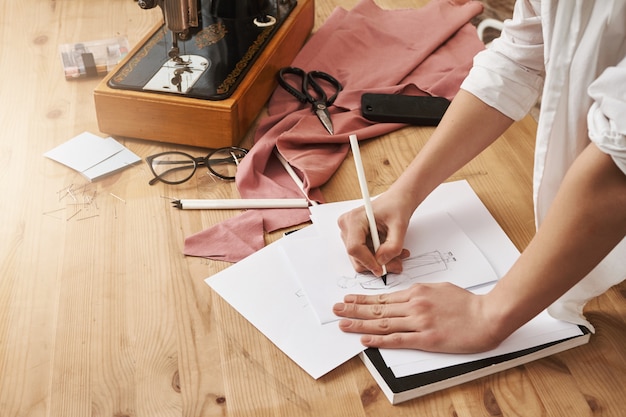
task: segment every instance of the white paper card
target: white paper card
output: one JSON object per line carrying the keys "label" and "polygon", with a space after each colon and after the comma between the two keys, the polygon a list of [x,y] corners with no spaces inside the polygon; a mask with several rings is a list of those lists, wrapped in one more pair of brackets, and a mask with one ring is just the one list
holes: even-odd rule
{"label": "white paper card", "polygon": [[110,137],[106,138],[102,138],[94,134],[88,132],[84,132],[45,153],[44,156],[63,164],[82,174],[91,181],[101,177],[115,172],[128,166],[140,161],[139,157],[114,139]]}

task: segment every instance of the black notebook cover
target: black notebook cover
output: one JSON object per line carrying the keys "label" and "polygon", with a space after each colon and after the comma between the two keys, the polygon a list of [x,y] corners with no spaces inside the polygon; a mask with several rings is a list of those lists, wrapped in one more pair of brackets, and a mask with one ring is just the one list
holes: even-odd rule
{"label": "black notebook cover", "polygon": [[587,343],[590,337],[590,331],[583,326],[578,326],[583,333],[579,336],[572,337],[514,352],[416,374],[397,378],[386,364],[377,348],[368,348],[360,356],[392,404],[395,404],[469,381],[545,357]]}

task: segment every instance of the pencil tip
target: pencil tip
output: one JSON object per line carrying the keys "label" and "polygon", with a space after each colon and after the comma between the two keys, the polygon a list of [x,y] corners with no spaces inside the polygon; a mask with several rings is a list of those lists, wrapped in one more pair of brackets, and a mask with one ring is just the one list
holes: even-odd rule
{"label": "pencil tip", "polygon": [[387,274],[385,274],[381,276],[382,279],[385,286],[387,285]]}
{"label": "pencil tip", "polygon": [[176,200],[172,201],[173,208],[174,207],[180,209],[182,208],[182,204],[180,200]]}

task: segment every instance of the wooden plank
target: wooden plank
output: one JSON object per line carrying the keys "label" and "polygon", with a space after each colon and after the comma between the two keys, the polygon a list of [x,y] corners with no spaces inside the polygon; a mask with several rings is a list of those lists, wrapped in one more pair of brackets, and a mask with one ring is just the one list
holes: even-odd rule
{"label": "wooden plank", "polygon": [[[233,183],[215,182],[200,172],[184,186],[148,185],[151,174],[144,162],[92,184],[67,168],[43,157],[43,153],[84,131],[99,133],[92,93],[102,80],[65,81],[58,51],[59,44],[127,36],[132,46],[140,42],[159,18],[159,10],[143,11],[132,0],[47,2],[24,0],[2,3],[0,14],[0,66],[4,75],[0,80],[0,125],[3,129],[0,144],[0,214],[0,413],[2,417],[167,416],[427,416],[560,415],[623,415],[626,392],[621,377],[626,371],[626,315],[624,282],[589,303],[585,312],[598,331],[587,345],[534,363],[394,406],[389,404],[359,360],[355,358],[315,382],[206,285],[203,279],[230,264],[182,256],[183,238],[239,213],[231,211],[192,212],[171,209],[168,197],[224,198],[238,195]],[[467,179],[518,247],[523,249],[534,234],[530,185],[535,124],[529,117],[513,127],[500,141],[450,179]],[[427,141],[433,129],[409,127],[362,144],[371,194],[383,192]],[[329,202],[360,197],[349,158],[322,191]],[[119,137],[115,137],[142,158],[163,150],[182,149],[201,156],[205,149]],[[359,0],[317,0],[315,8],[315,28],[320,27],[336,6],[351,9]],[[375,0],[383,8],[417,7],[421,0]],[[267,242],[280,238],[279,232],[265,236]],[[243,142],[251,143],[250,130]]]}

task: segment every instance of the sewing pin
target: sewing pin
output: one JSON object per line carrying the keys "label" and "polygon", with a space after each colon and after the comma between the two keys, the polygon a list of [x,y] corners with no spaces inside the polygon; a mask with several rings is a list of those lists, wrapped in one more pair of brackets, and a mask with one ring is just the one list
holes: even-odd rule
{"label": "sewing pin", "polygon": [[110,193],[110,195],[119,200],[123,202],[124,203],[126,203],[126,201],[120,197],[112,193]]}

